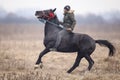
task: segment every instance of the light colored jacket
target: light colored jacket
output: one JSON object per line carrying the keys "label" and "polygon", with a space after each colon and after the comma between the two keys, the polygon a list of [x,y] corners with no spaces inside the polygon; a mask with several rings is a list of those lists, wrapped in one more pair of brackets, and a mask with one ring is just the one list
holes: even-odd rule
{"label": "light colored jacket", "polygon": [[63,22],[60,22],[60,24],[64,26],[66,28],[71,28],[73,30],[76,24],[76,21],[74,15],[74,10],[71,10],[66,13],[64,13],[64,15]]}

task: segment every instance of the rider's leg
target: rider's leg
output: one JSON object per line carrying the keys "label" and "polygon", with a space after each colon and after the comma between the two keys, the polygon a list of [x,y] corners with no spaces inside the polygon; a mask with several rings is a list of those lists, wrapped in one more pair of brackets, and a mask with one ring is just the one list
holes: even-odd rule
{"label": "rider's leg", "polygon": [[53,48],[55,48],[52,50],[57,50],[57,49],[59,46],[61,42],[63,36],[65,35],[66,31],[67,30],[63,30],[58,33],[55,45]]}

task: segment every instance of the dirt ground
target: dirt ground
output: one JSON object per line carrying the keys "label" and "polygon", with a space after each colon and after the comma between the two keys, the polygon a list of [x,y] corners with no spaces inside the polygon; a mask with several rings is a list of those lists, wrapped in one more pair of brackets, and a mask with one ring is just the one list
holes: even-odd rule
{"label": "dirt ground", "polygon": [[83,27],[76,27],[74,31],[74,32],[87,34],[94,38],[95,40],[99,39],[108,40],[115,46],[116,50],[116,54],[112,57],[108,57],[108,48],[99,46],[100,45],[96,44],[97,45],[96,49],[92,55],[91,55],[95,63],[93,67],[90,72],[86,72],[85,70],[86,70],[88,66],[88,62],[84,59],[81,60],[80,66],[76,69],[70,74],[66,73],[66,72],[73,64],[76,57],[76,53],[70,53],[70,54],[55,52],[51,52],[45,55],[42,59],[43,63],[43,67],[42,69],[34,70],[34,65],[38,57],[40,52],[44,49],[43,41],[44,33],[44,25],[36,24],[4,24],[0,25],[0,80],[120,80],[120,34],[119,30],[112,30],[112,27],[110,30],[106,28],[103,30],[98,28],[92,27],[93,28]]}

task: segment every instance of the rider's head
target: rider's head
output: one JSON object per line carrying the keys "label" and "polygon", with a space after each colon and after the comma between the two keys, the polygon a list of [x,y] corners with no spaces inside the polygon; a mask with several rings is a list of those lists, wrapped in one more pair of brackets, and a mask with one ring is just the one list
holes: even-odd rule
{"label": "rider's head", "polygon": [[70,11],[71,7],[68,5],[67,4],[64,8],[64,12],[66,12]]}

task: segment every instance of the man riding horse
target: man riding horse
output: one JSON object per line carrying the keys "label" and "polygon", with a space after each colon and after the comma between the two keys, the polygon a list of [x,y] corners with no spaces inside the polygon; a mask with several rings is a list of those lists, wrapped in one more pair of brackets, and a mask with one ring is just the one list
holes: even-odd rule
{"label": "man riding horse", "polygon": [[75,27],[76,21],[74,15],[74,10],[71,10],[71,7],[68,5],[67,4],[64,8],[64,15],[63,22],[60,22],[61,25],[63,25],[64,29],[59,32],[57,38],[55,45],[51,50],[53,51],[57,51],[57,49],[60,44],[61,40],[65,33],[66,35],[66,32],[70,32],[73,31],[74,27]]}
{"label": "man riding horse", "polygon": [[77,56],[73,65],[67,72],[70,73],[79,66],[80,63],[83,57],[84,58],[88,61],[89,64],[87,70],[91,70],[92,66],[93,66],[94,62],[91,56],[96,47],[96,43],[100,44],[99,45],[107,47],[109,50],[109,56],[113,56],[115,53],[115,47],[109,41],[105,40],[96,40],[91,37],[90,36],[86,34],[76,33],[72,32],[76,23],[76,20],[75,22],[73,11],[70,10],[70,6],[65,6],[64,11],[64,19],[62,23],[64,27],[62,29],[59,25],[60,23],[57,16],[54,12],[55,12],[56,8],[55,9],[51,9],[39,11],[36,11],[35,16],[40,20],[46,21],[44,29],[44,40],[43,42],[45,47],[43,51],[41,51],[39,56],[35,64],[35,69],[39,68],[40,66],[42,69],[42,57],[46,54],[52,50],[49,49],[53,48],[57,49],[58,52],[63,52],[68,53],[77,52]]}

